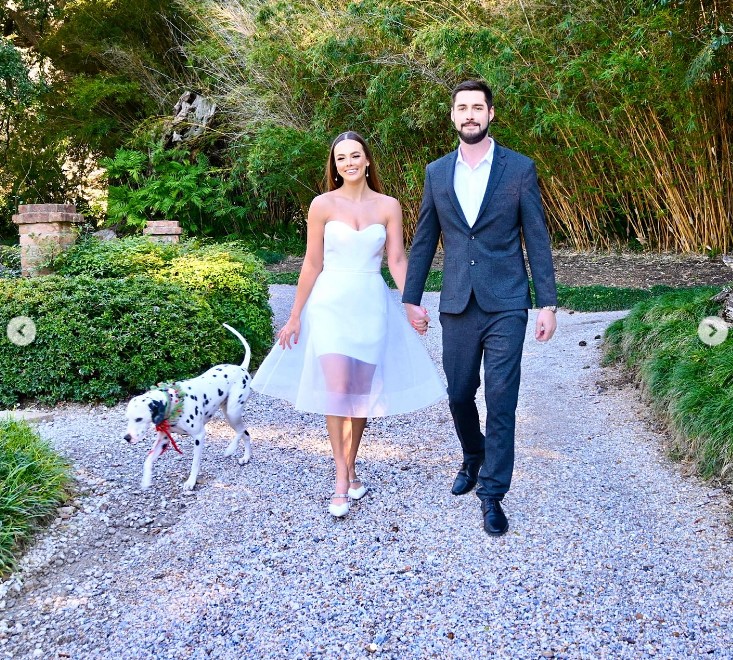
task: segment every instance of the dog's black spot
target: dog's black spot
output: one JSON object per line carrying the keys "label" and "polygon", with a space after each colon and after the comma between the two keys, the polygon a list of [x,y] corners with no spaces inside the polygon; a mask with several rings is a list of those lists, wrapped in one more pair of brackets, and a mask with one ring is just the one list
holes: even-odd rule
{"label": "dog's black spot", "polygon": [[223,370],[222,367],[218,367],[214,370],[218,371],[222,371]]}
{"label": "dog's black spot", "polygon": [[163,422],[165,418],[165,404],[161,401],[153,400],[149,402],[148,406],[151,412],[151,418],[153,423],[157,425]]}
{"label": "dog's black spot", "polygon": [[212,374],[212,378],[216,378],[217,376],[217,374]]}
{"label": "dog's black spot", "polygon": [[190,415],[189,416],[189,420],[193,420],[194,419],[194,415],[192,414]]}
{"label": "dog's black spot", "polygon": [[187,388],[189,391],[192,390],[192,386],[187,386]]}
{"label": "dog's black spot", "polygon": [[225,373],[224,376],[225,379],[228,379],[228,374]]}
{"label": "dog's black spot", "polygon": [[194,411],[196,416],[200,415],[199,414],[199,410],[198,406],[196,406]]}
{"label": "dog's black spot", "polygon": [[140,417],[139,417],[135,419],[135,422],[139,423],[142,422],[142,418]]}
{"label": "dog's black spot", "polygon": [[200,444],[200,440],[196,439],[195,441],[195,445],[198,446]]}
{"label": "dog's black spot", "polygon": [[192,395],[189,397],[193,400],[196,401],[198,400],[197,396],[193,395]]}
{"label": "dog's black spot", "polygon": [[220,389],[218,389],[218,392],[219,396],[223,396],[224,392]]}

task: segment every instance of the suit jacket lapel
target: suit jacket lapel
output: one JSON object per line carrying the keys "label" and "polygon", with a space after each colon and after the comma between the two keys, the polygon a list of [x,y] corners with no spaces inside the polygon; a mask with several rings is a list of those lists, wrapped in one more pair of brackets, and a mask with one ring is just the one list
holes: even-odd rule
{"label": "suit jacket lapel", "polygon": [[484,196],[475,224],[477,224],[488,207],[491,198],[499,183],[504,171],[506,163],[506,151],[497,143],[495,143],[494,150],[494,154],[487,187]]}
{"label": "suit jacket lapel", "polygon": [[448,196],[459,218],[464,224],[468,225],[467,221],[459,201],[455,192],[454,181],[454,173],[458,152],[457,150],[448,155],[450,156],[445,160],[444,179]]}

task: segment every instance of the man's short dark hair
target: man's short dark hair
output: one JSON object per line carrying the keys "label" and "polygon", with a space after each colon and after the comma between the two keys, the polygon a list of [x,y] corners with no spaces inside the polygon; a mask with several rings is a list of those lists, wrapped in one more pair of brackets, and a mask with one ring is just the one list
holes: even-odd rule
{"label": "man's short dark hair", "polygon": [[456,96],[460,91],[479,91],[483,92],[486,100],[487,106],[489,108],[493,107],[493,96],[491,88],[483,81],[479,80],[466,80],[457,85],[452,92],[452,105],[454,105]]}

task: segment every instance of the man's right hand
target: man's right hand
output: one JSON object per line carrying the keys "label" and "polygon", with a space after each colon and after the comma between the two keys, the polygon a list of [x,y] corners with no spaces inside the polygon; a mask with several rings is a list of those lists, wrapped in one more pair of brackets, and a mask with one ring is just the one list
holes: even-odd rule
{"label": "man's right hand", "polygon": [[428,329],[430,319],[426,308],[411,304],[405,303],[404,305],[408,320],[412,326],[420,335],[425,335]]}

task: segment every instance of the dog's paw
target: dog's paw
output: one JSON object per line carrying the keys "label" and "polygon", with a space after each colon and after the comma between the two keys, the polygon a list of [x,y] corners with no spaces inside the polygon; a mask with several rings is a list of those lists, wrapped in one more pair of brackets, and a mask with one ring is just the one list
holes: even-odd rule
{"label": "dog's paw", "polygon": [[239,442],[232,442],[227,448],[224,454],[225,457],[229,457],[233,455],[237,451]]}
{"label": "dog's paw", "polygon": [[196,480],[194,479],[195,480],[188,479],[185,483],[184,481],[183,487],[185,490],[192,491],[194,490],[196,484]]}
{"label": "dog's paw", "polygon": [[250,462],[251,455],[248,453],[238,459],[238,464],[240,465],[244,465]]}
{"label": "dog's paw", "polygon": [[141,489],[146,490],[151,487],[152,479],[147,477],[143,477],[141,481]]}

